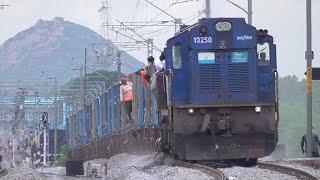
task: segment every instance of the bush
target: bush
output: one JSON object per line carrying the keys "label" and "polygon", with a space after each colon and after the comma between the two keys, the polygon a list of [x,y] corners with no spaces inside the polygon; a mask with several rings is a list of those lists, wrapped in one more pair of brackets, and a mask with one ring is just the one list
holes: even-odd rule
{"label": "bush", "polygon": [[64,144],[61,148],[60,153],[59,151],[60,156],[59,156],[57,164],[60,166],[65,166],[66,162],[68,159],[68,151],[67,144]]}

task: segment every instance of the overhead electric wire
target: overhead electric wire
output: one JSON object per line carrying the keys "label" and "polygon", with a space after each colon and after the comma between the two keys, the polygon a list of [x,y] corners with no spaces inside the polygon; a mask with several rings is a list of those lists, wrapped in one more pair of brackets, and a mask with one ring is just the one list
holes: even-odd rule
{"label": "overhead electric wire", "polygon": [[[146,39],[134,31],[130,28],[127,27],[127,26],[117,19],[116,19],[119,23],[123,25],[135,34],[142,39],[146,41],[144,42],[147,42],[147,39]],[[158,47],[153,44],[152,45],[157,51],[162,52],[162,50],[158,48]]]}
{"label": "overhead electric wire", "polygon": [[134,39],[134,38],[124,34],[118,31],[116,31],[112,29],[111,30],[115,32],[116,32],[116,33],[128,38],[134,41],[143,43],[143,41],[141,41]]}
{"label": "overhead electric wire", "polygon": [[137,0],[135,8],[134,13],[131,20],[132,22],[135,17],[135,15],[137,11],[139,5],[139,1],[141,0]]}
{"label": "overhead electric wire", "polygon": [[[185,18],[186,23],[187,23],[195,19],[196,18],[200,17],[199,16],[199,15],[198,11],[197,13],[195,13],[192,15]],[[157,30],[156,30],[142,34],[140,35],[146,35],[155,33],[159,33],[160,32],[168,29],[168,27],[164,28],[161,29]],[[188,19],[196,14],[198,14],[195,18],[194,16],[193,19],[187,21],[187,19]],[[169,29],[172,30],[174,30],[174,28]]]}
{"label": "overhead electric wire", "polygon": [[[154,20],[158,17],[163,14],[163,11],[161,11],[161,13],[160,13],[153,18],[148,22],[145,24],[148,24]],[[169,10],[173,5],[175,3],[172,3],[168,8],[164,10],[165,11]],[[178,0],[175,2],[180,1]],[[153,3],[153,2],[154,1],[150,2]]]}
{"label": "overhead electric wire", "polygon": [[[150,1],[144,0],[161,11],[162,12],[158,14],[149,21],[144,25],[136,28],[130,28],[124,23],[115,18],[124,28],[120,29],[113,27],[110,29],[116,33],[115,39],[119,39],[120,35],[123,37],[128,38],[130,42],[133,41],[132,43],[139,44],[149,45],[147,42],[149,38],[145,38],[139,33],[138,35],[137,31],[141,30],[142,31],[147,31],[143,35],[158,33],[158,34],[152,36],[150,39],[152,39],[156,36],[158,36],[166,33],[174,29],[175,28],[169,28],[167,27],[159,30],[155,30],[155,31],[143,29],[142,27],[148,26],[148,25],[164,13],[169,16],[175,20],[177,20],[175,18],[166,12],[165,11],[169,10],[172,6],[178,2],[180,1],[178,0],[177,0],[170,4],[170,6],[163,11],[163,10],[156,6],[152,4],[155,0]],[[119,61],[125,65],[133,69],[134,69],[134,67],[122,61],[112,53],[109,52],[111,51],[107,51],[109,55],[114,57],[117,62],[119,62]],[[136,18],[136,15],[139,9],[138,7],[141,5],[141,1],[137,0],[133,15],[132,20]],[[135,35],[129,35],[126,31],[130,30],[128,31],[130,31],[137,36],[143,40],[138,40],[133,36]],[[162,50],[153,44],[152,43],[153,48],[158,51],[161,52]],[[194,18],[189,21],[192,21],[196,18],[200,16],[199,15]],[[120,49],[117,45],[116,48]],[[91,53],[94,51],[90,51]],[[98,52],[99,54],[102,52]],[[131,49],[134,50],[134,48]],[[141,48],[136,48],[139,49]]]}
{"label": "overhead electric wire", "polygon": [[[164,29],[157,31],[157,32],[168,29],[169,30],[153,35],[151,36],[155,37],[153,36],[158,36],[168,32],[174,30],[174,28],[171,28],[167,29],[169,28],[164,28]],[[186,21],[186,23],[190,22],[198,18],[200,16],[198,15],[192,19],[188,21]]]}
{"label": "overhead electric wire", "polygon": [[153,6],[167,15],[175,20],[176,18],[171,15],[160,8],[155,5],[151,2],[148,1],[148,0],[144,0]]}
{"label": "overhead electric wire", "polygon": [[[111,51],[105,50],[108,54],[109,55],[114,57],[116,62],[119,63],[120,61],[120,63],[125,65],[133,69],[137,69],[131,65],[130,64],[125,62],[112,53]],[[98,51],[95,51],[98,53],[103,56],[105,56],[105,55]],[[94,44],[95,46],[95,43]]]}

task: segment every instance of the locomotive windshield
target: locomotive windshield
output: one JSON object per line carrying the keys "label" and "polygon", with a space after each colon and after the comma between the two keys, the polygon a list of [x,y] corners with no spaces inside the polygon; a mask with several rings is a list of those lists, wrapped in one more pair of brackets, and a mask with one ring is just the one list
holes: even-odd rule
{"label": "locomotive windshield", "polygon": [[269,43],[265,42],[261,44],[257,44],[258,64],[260,66],[266,66],[270,64],[270,52]]}
{"label": "locomotive windshield", "polygon": [[182,65],[182,48],[180,43],[175,44],[172,48],[172,52],[173,64],[173,68],[176,69],[181,69]]}

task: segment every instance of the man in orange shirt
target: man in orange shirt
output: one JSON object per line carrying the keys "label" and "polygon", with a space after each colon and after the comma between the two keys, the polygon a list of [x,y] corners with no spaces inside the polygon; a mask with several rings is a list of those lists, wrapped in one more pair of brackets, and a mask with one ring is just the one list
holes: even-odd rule
{"label": "man in orange shirt", "polygon": [[127,79],[125,78],[121,78],[120,95],[120,101],[125,103],[125,105],[128,117],[128,124],[131,124],[132,122],[132,114],[131,116],[132,110],[132,101],[133,97],[132,88],[132,83],[127,81]]}
{"label": "man in orange shirt", "polygon": [[140,76],[142,80],[143,86],[146,88],[148,81],[150,84],[150,78],[152,77],[148,74],[147,73],[143,68],[134,73]]}

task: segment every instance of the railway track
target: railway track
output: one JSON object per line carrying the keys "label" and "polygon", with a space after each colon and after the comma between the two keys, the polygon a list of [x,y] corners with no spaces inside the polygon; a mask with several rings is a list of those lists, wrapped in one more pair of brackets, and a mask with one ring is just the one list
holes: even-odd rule
{"label": "railway track", "polygon": [[196,164],[182,161],[174,159],[170,159],[169,162],[170,160],[169,164],[182,167],[194,169],[198,170],[210,176],[215,178],[215,180],[228,180],[224,173],[221,171],[212,167],[204,165]]}
{"label": "railway track", "polygon": [[320,180],[320,179],[312,174],[302,170],[295,168],[283,165],[276,164],[264,162],[258,162],[257,165],[259,168],[273,170],[271,171],[276,171],[282,173],[294,176],[298,178],[298,179],[307,180]]}
{"label": "railway track", "polygon": [[0,178],[8,174],[8,169],[4,168],[3,167],[0,171]]}

